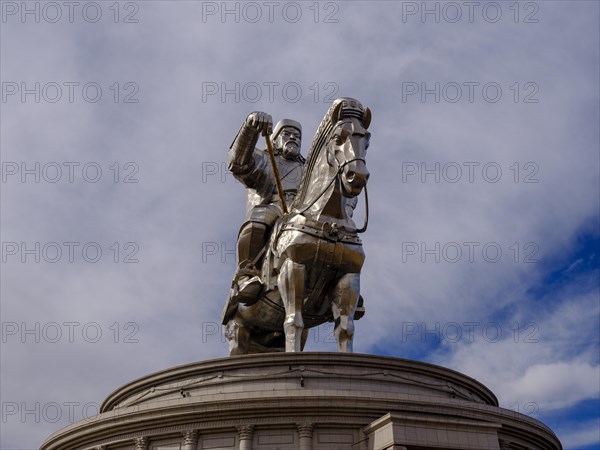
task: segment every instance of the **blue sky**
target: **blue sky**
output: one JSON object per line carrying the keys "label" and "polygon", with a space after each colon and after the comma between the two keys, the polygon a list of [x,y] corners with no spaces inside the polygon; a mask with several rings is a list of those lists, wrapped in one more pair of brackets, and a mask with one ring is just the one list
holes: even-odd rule
{"label": "blue sky", "polygon": [[[261,2],[233,3],[189,1],[85,2],[73,10],[60,3],[23,2],[2,2],[1,32],[2,268],[1,278],[2,348],[2,449],[36,449],[50,433],[91,413],[117,387],[137,377],[179,364],[225,356],[228,351],[217,325],[235,264],[235,236],[244,216],[244,190],[225,170],[226,150],[246,115],[255,109],[300,121],[304,127],[303,154],[333,98],[352,95],[373,110],[369,167],[370,225],[363,239],[367,257],[360,282],[368,314],[356,324],[355,351],[423,360],[459,370],[493,389],[502,406],[536,417],[553,428],[567,450],[597,449],[600,445],[599,294],[599,3],[594,1],[479,2],[471,8],[463,2],[277,2],[272,11]],[[326,325],[310,333],[309,350],[336,351]]]}

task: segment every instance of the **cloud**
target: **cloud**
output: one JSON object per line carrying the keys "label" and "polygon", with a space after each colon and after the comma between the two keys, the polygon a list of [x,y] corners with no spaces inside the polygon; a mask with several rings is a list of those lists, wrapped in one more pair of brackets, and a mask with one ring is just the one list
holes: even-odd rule
{"label": "cloud", "polygon": [[590,398],[597,398],[600,393],[600,387],[598,383],[600,376],[600,366],[583,363],[571,363],[562,362],[547,364],[538,364],[528,367],[523,377],[510,385],[513,392],[513,398],[524,398],[528,396],[532,398],[541,399],[540,407],[551,410],[572,406],[582,400]]}
{"label": "cloud", "polygon": [[571,427],[557,430],[564,448],[569,449],[575,449],[587,446],[591,446],[600,443],[600,420],[596,419],[594,420],[589,420]]}
{"label": "cloud", "polygon": [[[453,367],[477,378],[496,390],[502,401],[536,401],[550,409],[598,395],[590,381],[597,373],[597,310],[589,281],[576,276],[560,294],[541,299],[530,290],[545,284],[553,261],[568,259],[576,240],[598,216],[598,81],[597,2],[539,4],[538,23],[516,22],[508,9],[498,23],[487,22],[478,12],[473,22],[422,21],[419,15],[402,18],[403,2],[339,2],[334,24],[323,21],[334,10],[322,9],[316,22],[308,3],[299,22],[289,23],[278,12],[273,22],[222,21],[220,14],[203,18],[203,2],[139,2],[138,23],[115,22],[108,8],[98,24],[78,18],[73,23],[21,22],[18,15],[2,24],[2,82],[63,86],[63,100],[53,103],[14,96],[2,103],[2,162],[24,163],[35,174],[10,176],[2,185],[2,241],[27,245],[58,243],[64,253],[57,263],[12,254],[2,266],[2,320],[42,331],[51,322],[60,323],[64,338],[53,344],[18,334],[8,336],[2,350],[2,397],[27,405],[57,401],[97,401],[128,380],[172,365],[226,355],[226,345],[215,329],[235,265],[235,236],[244,216],[245,191],[224,169],[227,148],[245,116],[254,109],[301,120],[305,131],[303,153],[334,96],[353,95],[373,109],[372,142],[369,152],[370,226],[363,239],[367,258],[360,283],[368,314],[356,325],[356,350],[367,352],[382,348],[389,354],[417,357]],[[3,426],[1,447],[34,446],[67,421],[34,424],[12,420]],[[467,337],[465,322],[479,322],[475,341],[439,342],[406,333],[413,324],[444,328],[450,321],[459,324]],[[328,328],[313,332],[312,349],[336,350]],[[88,323],[98,323],[104,335],[98,343],[88,343],[80,331]],[[102,87],[102,100],[92,104],[83,97],[83,86],[92,81]],[[504,334],[499,342],[487,342],[481,331],[489,322],[498,323]],[[502,87],[502,97],[496,104],[483,99],[483,85],[492,82]],[[100,245],[103,257],[94,264],[81,251],[89,243]],[[285,83],[297,83],[303,92],[295,103],[284,96]],[[89,182],[83,169],[89,163],[102,169],[100,181]],[[128,322],[139,325],[135,344],[124,343]],[[54,163],[63,168],[62,178],[54,184],[45,179]],[[532,323],[536,324],[538,343],[522,343]],[[66,322],[78,322],[76,342],[69,343]],[[457,104],[446,100],[454,86],[457,82],[463,97]],[[258,84],[261,97],[251,102],[242,91]],[[124,263],[132,244],[138,244],[137,263]],[[493,263],[483,249],[501,249],[502,257]],[[415,83],[421,92],[402,98],[408,83]],[[64,82],[78,83],[71,103]],[[78,243],[71,263],[65,241]],[[470,103],[467,82],[479,83]],[[568,387],[568,377],[577,377],[583,388]],[[447,181],[457,166],[463,171],[456,182]],[[520,340],[515,344],[512,323],[519,322]],[[215,83],[220,92],[209,96],[206,83]],[[406,162],[415,164],[419,172],[408,176]],[[489,181],[498,166],[503,171],[499,181]],[[438,91],[422,100],[421,89],[434,89]],[[270,100],[266,83],[278,83]],[[77,163],[70,183],[67,163]],[[450,261],[456,248],[463,252],[458,261]],[[123,182],[133,171],[137,183]],[[524,103],[527,94],[539,103]],[[128,94],[136,103],[123,103]]]}
{"label": "cloud", "polygon": [[[484,383],[496,393],[502,406],[514,409],[514,405],[534,404],[543,413],[572,406],[583,400],[596,399],[600,396],[600,368],[597,356],[598,350],[598,317],[597,290],[578,295],[571,294],[568,288],[545,299],[549,304],[556,305],[551,310],[543,313],[534,310],[533,304],[528,315],[519,310],[519,315],[498,322],[498,327],[504,331],[504,339],[496,339],[496,335],[475,335],[475,339],[471,341],[464,339],[456,344],[447,342],[432,358],[432,362],[451,367],[469,375]],[[563,298],[568,300],[558,303],[555,298]],[[531,323],[528,318],[536,318]]]}

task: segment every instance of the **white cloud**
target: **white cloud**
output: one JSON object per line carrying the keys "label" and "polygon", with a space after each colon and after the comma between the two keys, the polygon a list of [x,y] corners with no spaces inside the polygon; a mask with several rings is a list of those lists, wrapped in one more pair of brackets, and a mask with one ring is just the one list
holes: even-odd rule
{"label": "white cloud", "polygon": [[[495,335],[490,334],[491,339],[476,335],[472,342],[466,339],[455,344],[447,342],[442,351],[433,357],[433,362],[448,366],[467,374],[484,383],[496,393],[501,405],[514,409],[514,405],[535,404],[545,415],[549,411],[570,407],[585,399],[597,399],[600,395],[600,368],[597,357],[598,349],[598,318],[597,291],[578,296],[559,291],[553,295],[569,299],[550,312],[536,314],[530,311],[536,322],[529,322],[525,314],[520,322],[518,317],[511,318],[500,326],[504,332],[504,339],[496,341]],[[547,302],[553,305],[556,300],[548,297]]]}
{"label": "white cloud", "polygon": [[560,439],[565,449],[574,450],[578,448],[600,444],[600,422],[599,418],[594,420],[590,420],[568,428],[556,430]]}
{"label": "white cloud", "polygon": [[[72,321],[100,323],[107,339],[97,343],[23,344],[12,336],[2,349],[2,397],[20,402],[97,401],[129,379],[172,365],[226,354],[226,345],[213,333],[235,264],[231,251],[244,213],[244,190],[222,171],[227,149],[244,116],[254,109],[301,120],[305,128],[304,153],[329,103],[325,96],[355,96],[373,109],[372,144],[369,154],[371,218],[364,240],[367,259],[361,280],[368,314],[357,325],[357,350],[366,351],[385,342],[399,357],[409,353],[411,342],[401,343],[398,322],[486,322],[503,308],[519,323],[537,322],[540,344],[510,343],[510,321],[501,324],[508,337],[493,345],[480,338],[468,346],[464,340],[429,357],[484,380],[507,402],[534,394],[550,408],[559,407],[567,375],[585,381],[597,373],[597,361],[591,356],[598,343],[591,300],[574,292],[552,299],[548,308],[530,305],[529,289],[544,280],[548,260],[568,253],[583,225],[597,216],[598,166],[597,2],[543,3],[537,24],[515,23],[507,11],[501,22],[421,23],[418,16],[402,23],[402,2],[339,2],[338,24],[315,23],[307,9],[301,22],[220,23],[219,17],[202,22],[202,2],[140,2],[139,23],[20,23],[12,18],[2,26],[2,80],[28,83],[97,82],[103,86],[102,102],[62,101],[57,104],[10,101],[2,103],[2,162],[97,162],[104,170],[100,183],[85,183],[79,171],[75,183],[19,182],[17,175],[2,185],[2,242],[99,242],[105,252],[100,263],[74,262],[20,264],[17,255],[2,266],[2,321],[28,324]],[[402,101],[402,82],[449,82],[498,82],[503,88],[503,99],[494,105],[479,98],[473,103]],[[298,103],[285,102],[279,89],[272,103],[265,94],[255,103],[212,95],[203,101],[202,83],[269,82],[299,82],[304,92]],[[417,254],[402,262],[402,243],[448,243],[479,242],[475,261],[422,263]],[[477,181],[439,182],[421,183],[418,175],[402,181],[403,162],[435,164],[478,162]],[[4,423],[1,446],[35,446],[60,424]],[[139,323],[139,344],[113,343],[111,324]],[[139,244],[139,264],[113,263],[113,242]],[[110,164],[137,163],[139,184],[113,183]],[[510,86],[517,81],[523,95],[524,82],[538,85],[539,104],[514,103]],[[138,104],[113,103],[114,83],[136,82]],[[519,162],[519,181],[529,172],[523,164],[535,162],[539,183],[515,183],[510,166]],[[484,181],[480,168],[490,161],[500,165],[504,173],[498,184]],[[487,243],[498,243],[504,252],[499,263],[487,263],[479,250]],[[584,390],[568,389],[564,402],[597,395],[588,385]],[[538,264],[523,264],[526,243],[536,243]],[[311,348],[333,350],[323,332]],[[203,254],[203,244],[217,244],[217,254]],[[202,173],[207,164],[220,169],[216,175]],[[520,252],[516,264],[511,246],[517,241]],[[534,385],[530,380],[539,373],[546,382]]]}
{"label": "white cloud", "polygon": [[547,364],[536,364],[528,367],[523,377],[510,384],[506,389],[512,391],[512,398],[524,398],[529,397],[539,399],[541,408],[548,409],[557,409],[572,406],[582,400],[590,398],[597,398],[600,393],[600,366],[583,363],[573,363],[562,362]]}

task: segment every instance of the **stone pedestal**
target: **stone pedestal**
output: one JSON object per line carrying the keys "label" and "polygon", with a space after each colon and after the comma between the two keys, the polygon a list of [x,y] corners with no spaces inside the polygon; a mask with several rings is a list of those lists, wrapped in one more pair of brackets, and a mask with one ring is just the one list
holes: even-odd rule
{"label": "stone pedestal", "polygon": [[562,450],[561,444],[551,430],[535,419],[499,407],[495,395],[482,384],[458,372],[421,362],[372,355],[329,353],[278,353],[232,357],[201,362],[173,368],[138,379],[117,390],[106,399],[98,416],[71,425],[50,436],[40,450],[138,450],[446,450]]}

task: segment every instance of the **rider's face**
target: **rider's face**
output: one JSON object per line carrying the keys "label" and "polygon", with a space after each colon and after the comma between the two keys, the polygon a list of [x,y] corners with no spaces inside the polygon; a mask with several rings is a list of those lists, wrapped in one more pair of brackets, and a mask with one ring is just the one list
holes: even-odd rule
{"label": "rider's face", "polygon": [[300,153],[301,137],[300,132],[296,129],[292,127],[286,127],[281,130],[278,136],[276,145],[281,151],[283,155],[286,159],[293,159],[297,157]]}

